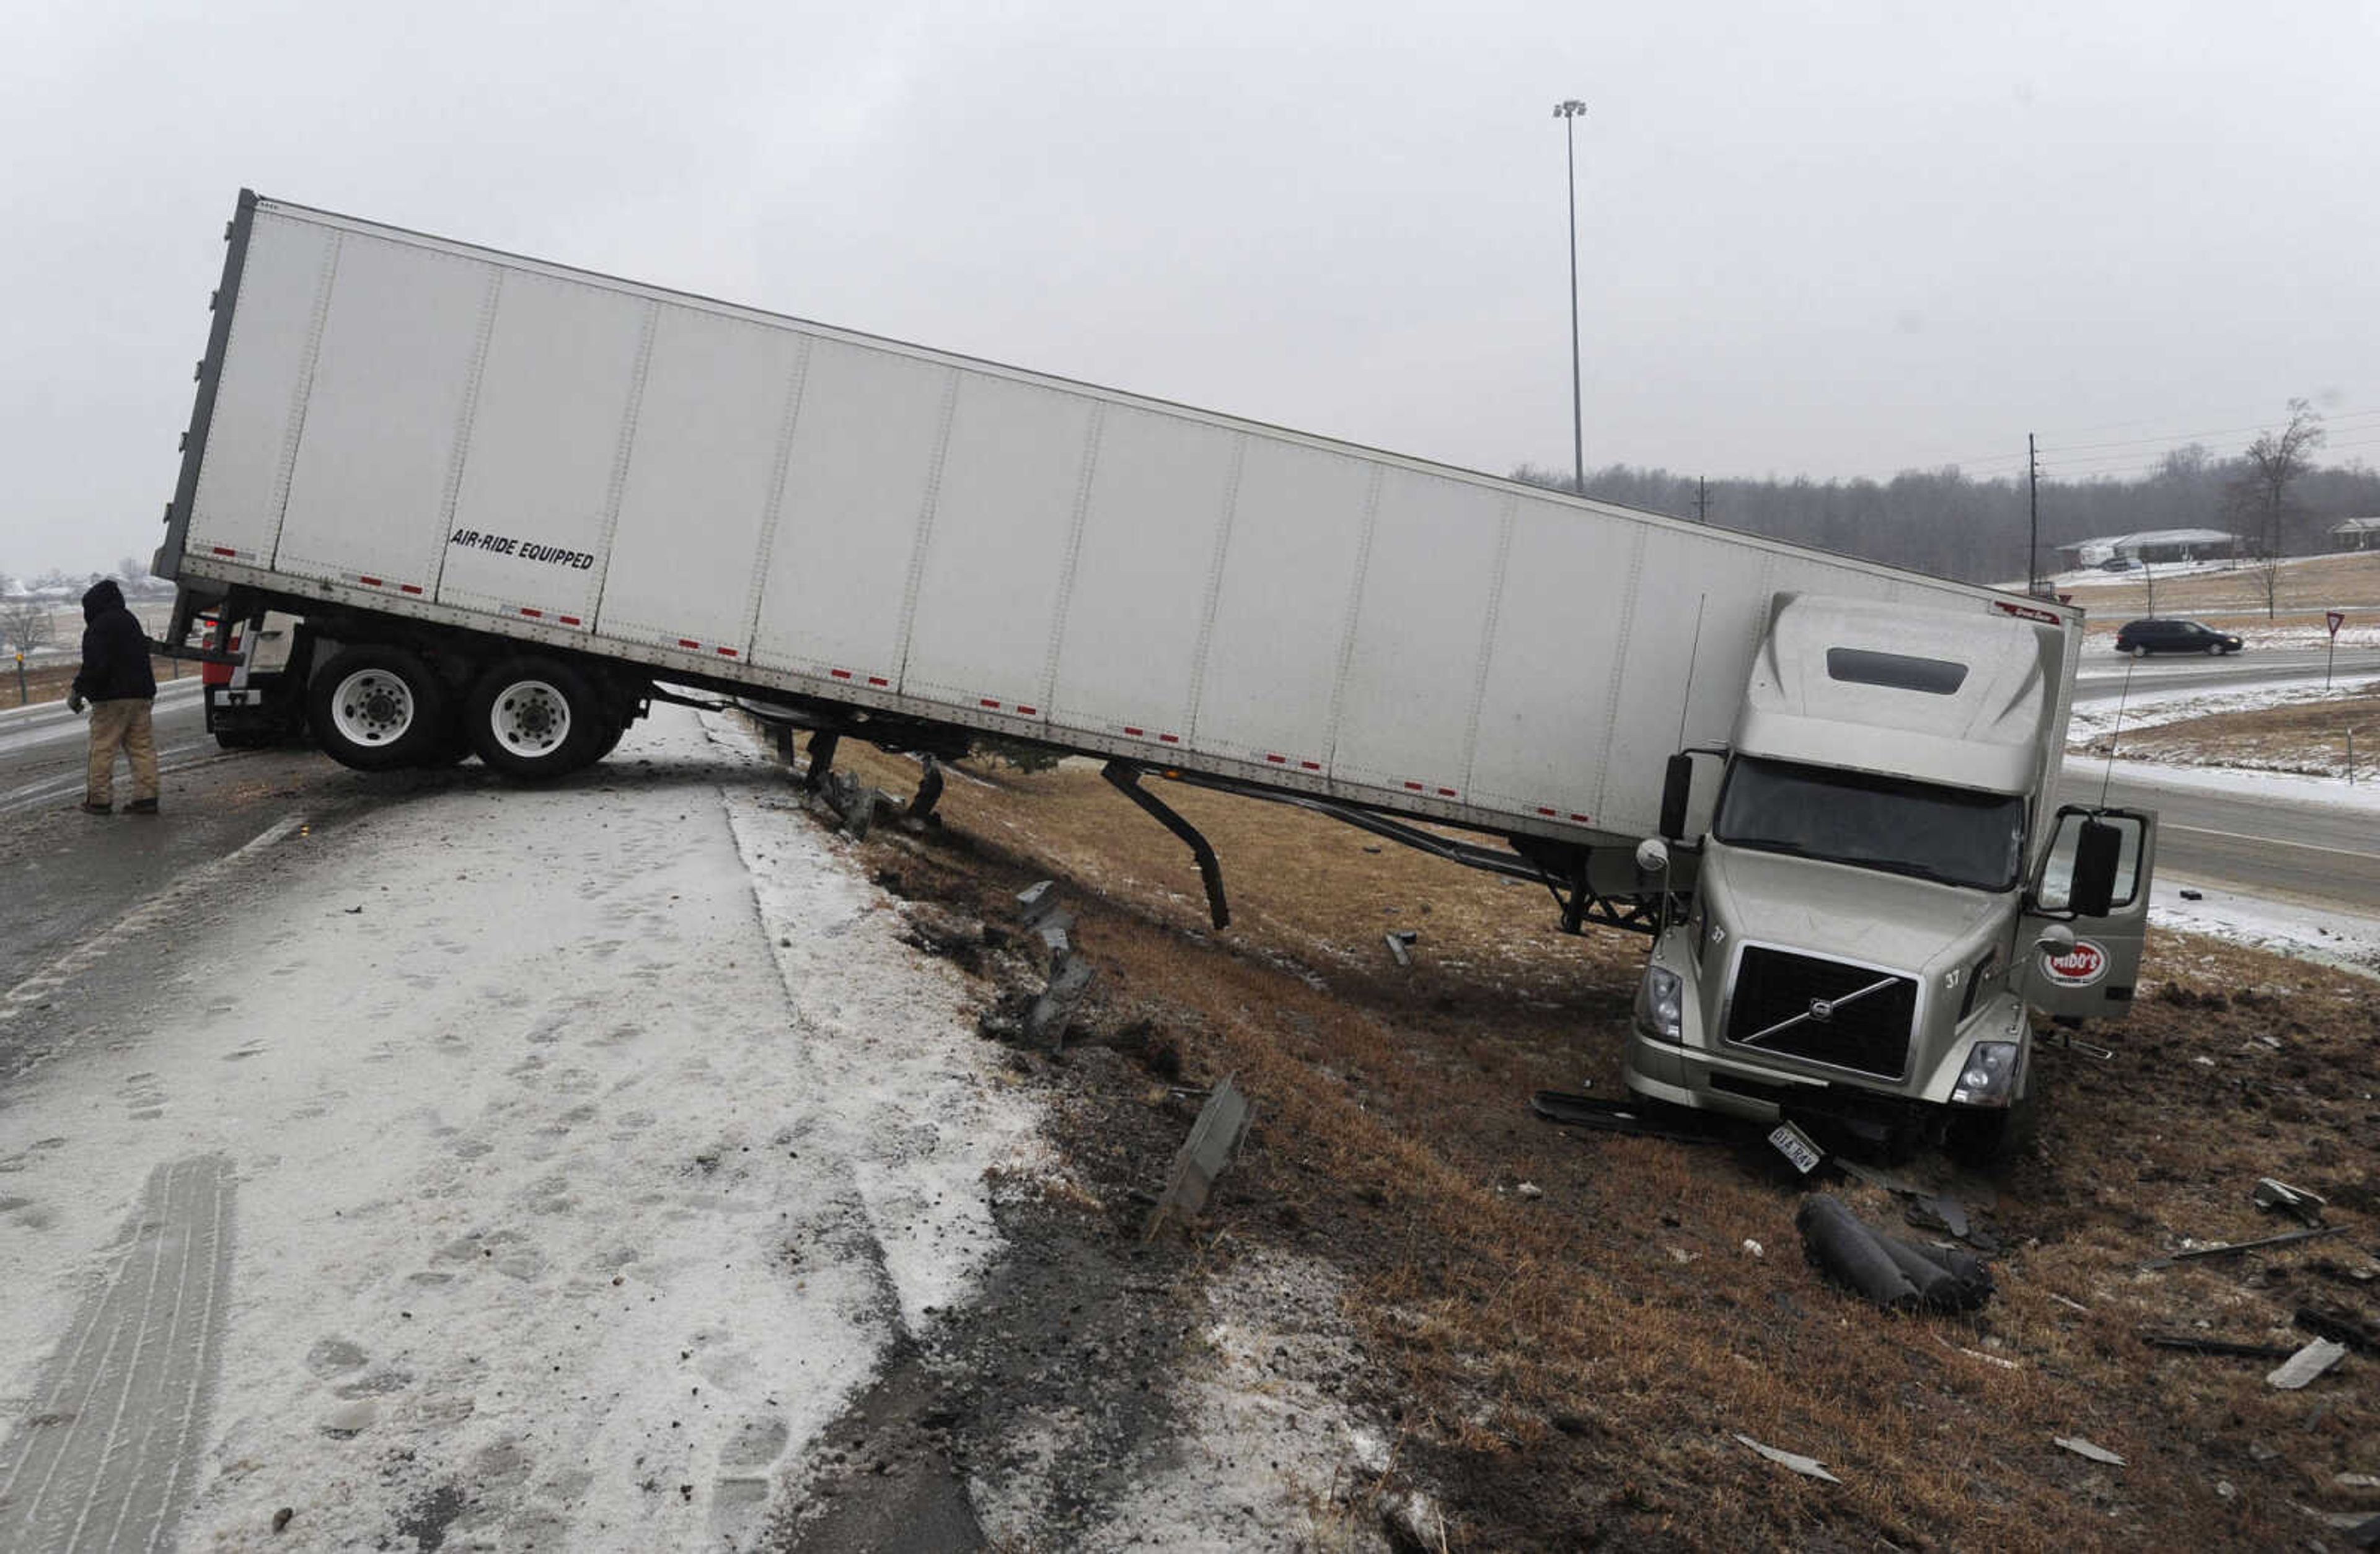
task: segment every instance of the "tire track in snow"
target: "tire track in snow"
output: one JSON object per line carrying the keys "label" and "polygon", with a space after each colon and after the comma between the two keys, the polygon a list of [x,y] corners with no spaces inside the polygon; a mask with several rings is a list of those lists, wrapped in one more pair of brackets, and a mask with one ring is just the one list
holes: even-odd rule
{"label": "tire track in snow", "polygon": [[0,1454],[0,1548],[25,1551],[156,1548],[166,1544],[187,1498],[184,1474],[203,1436],[209,1384],[218,1362],[230,1265],[231,1180],[225,1157],[205,1154],[156,1167],[101,1284],[89,1294],[47,1372],[35,1410],[18,1425]]}

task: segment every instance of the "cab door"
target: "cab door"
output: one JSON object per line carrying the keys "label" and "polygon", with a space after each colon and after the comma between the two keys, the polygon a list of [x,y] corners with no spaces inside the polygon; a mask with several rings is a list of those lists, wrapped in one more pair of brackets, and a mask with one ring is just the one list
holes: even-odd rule
{"label": "cab door", "polygon": [[[2155,812],[2068,806],[2058,810],[2053,838],[2032,884],[2020,922],[2022,994],[2032,1007],[2064,1021],[2121,1018],[2130,1012],[2143,953],[2155,846]],[[2056,951],[2038,942],[2053,924],[2071,929],[2072,948]]]}

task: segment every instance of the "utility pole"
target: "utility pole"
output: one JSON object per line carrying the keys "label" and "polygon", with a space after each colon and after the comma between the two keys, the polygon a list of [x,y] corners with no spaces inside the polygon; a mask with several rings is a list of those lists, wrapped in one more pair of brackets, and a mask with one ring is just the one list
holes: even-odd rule
{"label": "utility pole", "polygon": [[1574,492],[1584,496],[1583,412],[1581,387],[1576,248],[1574,119],[1585,113],[1585,103],[1577,100],[1565,100],[1555,106],[1552,115],[1565,121],[1569,231],[1570,277],[1573,395]]}
{"label": "utility pole", "polygon": [[1707,524],[1707,501],[1706,478],[1697,477],[1697,523]]}
{"label": "utility pole", "polygon": [[2028,473],[2030,522],[2028,553],[2028,597],[2037,596],[2038,592],[2037,552],[2038,544],[2038,465],[2034,433],[2028,433]]}

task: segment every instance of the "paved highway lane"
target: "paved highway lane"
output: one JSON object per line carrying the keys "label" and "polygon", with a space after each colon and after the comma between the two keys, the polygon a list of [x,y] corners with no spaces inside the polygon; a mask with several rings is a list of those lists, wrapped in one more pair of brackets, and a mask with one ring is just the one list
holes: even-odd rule
{"label": "paved highway lane", "polygon": [[[2380,917],[2380,814],[2365,809],[2239,792],[2154,783],[2133,770],[2104,786],[2110,802],[2160,812],[2160,876],[2219,885],[2247,895],[2270,896]],[[2182,692],[2217,693],[2253,686],[2322,681],[2327,655],[2323,649],[2292,649],[2212,659],[2175,656],[2133,661],[2097,651],[2087,653],[2076,687],[2077,706]],[[2069,759],[2061,787],[2061,803],[2096,801],[2103,790],[2104,762],[2078,756]],[[2330,673],[2336,682],[2363,681],[2380,674],[2380,650],[2339,650]]]}
{"label": "paved highway lane", "polygon": [[[422,785],[423,774],[395,773],[371,777],[347,771],[310,749],[224,753],[206,733],[192,682],[168,683],[155,710],[163,815],[91,817],[80,813],[88,722],[56,706],[0,713],[0,876],[11,883],[0,896],[0,1006],[27,983],[137,908],[283,822],[301,817],[318,828],[335,823],[362,806]],[[0,1023],[0,1075],[17,1069],[25,1056],[9,1025]],[[485,780],[476,767],[438,775],[442,782]],[[127,775],[118,768],[118,798],[125,798]]]}
{"label": "paved highway lane", "polygon": [[[2250,650],[2228,657],[2213,658],[2176,655],[2132,661],[2094,645],[2086,648],[2075,687],[2077,703],[2113,699],[2121,695],[2166,694],[2188,690],[2220,690],[2277,682],[2320,681],[2325,673],[2325,652],[2321,649],[2265,650]],[[2380,649],[2344,649],[2338,653],[2332,674],[2335,680],[2362,680],[2380,674]]]}
{"label": "paved highway lane", "polygon": [[2159,815],[2159,877],[2220,883],[2245,894],[2277,897],[2380,918],[2380,816],[2372,809],[2326,805],[2222,790],[2166,785],[2140,780],[2136,772],[2104,782],[2105,763],[2080,758],[2068,762],[2059,792],[2062,803],[2107,801],[2120,806],[2155,809]]}

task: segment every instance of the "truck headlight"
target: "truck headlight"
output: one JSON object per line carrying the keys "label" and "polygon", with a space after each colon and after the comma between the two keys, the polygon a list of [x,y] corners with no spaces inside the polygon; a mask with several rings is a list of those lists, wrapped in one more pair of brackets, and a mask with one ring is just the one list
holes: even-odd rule
{"label": "truck headlight", "polygon": [[1954,1103],[1979,1106],[2006,1107],[2010,1103],[2017,1072],[2019,1047],[2015,1042],[1979,1041],[1973,1047],[1950,1099]]}
{"label": "truck headlight", "polygon": [[1639,988],[1634,1011],[1637,1025],[1644,1029],[1670,1041],[1680,1040],[1682,1029],[1682,978],[1677,974],[1657,965],[1648,967]]}

